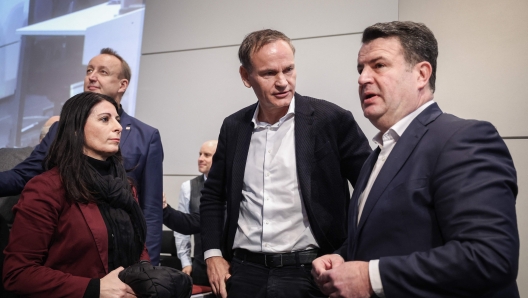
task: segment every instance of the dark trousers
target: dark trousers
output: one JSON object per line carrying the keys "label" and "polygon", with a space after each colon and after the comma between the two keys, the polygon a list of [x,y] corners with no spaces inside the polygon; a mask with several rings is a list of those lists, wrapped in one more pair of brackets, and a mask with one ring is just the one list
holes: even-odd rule
{"label": "dark trousers", "polygon": [[249,297],[254,298],[269,298],[282,297],[286,298],[325,297],[320,291],[315,283],[311,274],[312,264],[286,266],[277,268],[269,268],[265,266],[241,260],[235,257],[231,260],[230,269],[231,276],[226,283],[228,298],[245,298]]}
{"label": "dark trousers", "polygon": [[191,276],[193,280],[193,284],[206,286],[210,286],[207,274],[206,264],[204,260],[195,258],[193,258],[192,265],[192,271]]}

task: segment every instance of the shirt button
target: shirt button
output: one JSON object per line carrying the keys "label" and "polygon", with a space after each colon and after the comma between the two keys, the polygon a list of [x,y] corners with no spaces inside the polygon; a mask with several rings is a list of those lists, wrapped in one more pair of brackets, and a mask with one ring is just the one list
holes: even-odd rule
{"label": "shirt button", "polygon": [[269,171],[267,174],[266,172],[266,177],[269,177],[270,175]]}
{"label": "shirt button", "polygon": [[382,157],[381,160],[384,161],[386,160],[386,157]]}
{"label": "shirt button", "polygon": [[271,150],[268,150],[268,153],[271,153]]}

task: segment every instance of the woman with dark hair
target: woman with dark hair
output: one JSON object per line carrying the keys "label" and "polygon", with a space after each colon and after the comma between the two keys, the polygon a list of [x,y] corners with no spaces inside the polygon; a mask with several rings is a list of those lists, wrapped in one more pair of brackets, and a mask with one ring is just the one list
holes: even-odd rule
{"label": "woman with dark hair", "polygon": [[36,297],[132,297],[135,292],[118,278],[118,273],[125,268],[142,260],[149,260],[145,247],[146,225],[140,208],[135,199],[133,189],[128,181],[119,150],[119,145],[122,127],[119,123],[118,106],[112,98],[101,94],[84,92],[69,99],[63,106],[57,134],[44,161],[45,172],[29,181],[24,189],[17,205],[13,208],[15,218],[8,245],[5,251],[4,284],[7,289],[23,296]]}

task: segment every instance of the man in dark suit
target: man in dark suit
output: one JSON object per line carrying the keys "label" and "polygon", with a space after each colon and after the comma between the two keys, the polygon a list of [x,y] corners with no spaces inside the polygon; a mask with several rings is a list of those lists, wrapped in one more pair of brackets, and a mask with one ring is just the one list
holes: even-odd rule
{"label": "man in dark suit", "polygon": [[[162,173],[163,151],[159,131],[152,127],[130,116],[120,108],[121,124],[123,128],[121,136],[120,148],[129,177],[133,179],[138,192],[138,198],[147,223],[147,237],[146,241],[149,254],[152,264],[158,265],[161,245],[163,211],[162,206]],[[106,48],[101,50],[101,54],[96,56],[90,60],[84,80],[84,91],[90,91],[107,95],[113,97],[118,104],[127,88],[130,80],[131,75],[130,66],[112,49]],[[19,194],[30,179],[43,172],[42,162],[57,132],[57,124],[53,124],[49,132],[28,158],[10,171],[0,172],[0,196]]]}
{"label": "man in dark suit", "polygon": [[[371,151],[367,141],[350,112],[326,101],[295,94],[296,74],[293,46],[287,36],[275,30],[261,30],[247,35],[239,49],[240,75],[245,86],[254,89],[258,102],[235,113],[225,119],[220,132],[217,150],[213,158],[213,164],[203,190],[200,207],[202,242],[210,283],[216,295],[237,297],[323,297],[310,275],[311,261],[319,255],[331,252],[340,247],[346,237],[346,218],[349,201],[348,180],[354,186],[362,164]],[[224,221],[225,204],[228,214]]]}
{"label": "man in dark suit", "polygon": [[509,151],[496,130],[490,123],[473,120],[465,120],[442,112],[433,99],[438,48],[434,35],[425,25],[411,22],[377,23],[364,31],[362,41],[363,45],[358,55],[359,93],[364,114],[380,132],[373,138],[379,146],[365,162],[352,197],[349,215],[349,233],[347,241],[335,254],[323,256],[313,262],[313,274],[323,292],[331,297],[368,297],[374,294],[381,297],[518,297],[516,278],[518,268],[519,244],[515,207],[517,191],[516,173]]}

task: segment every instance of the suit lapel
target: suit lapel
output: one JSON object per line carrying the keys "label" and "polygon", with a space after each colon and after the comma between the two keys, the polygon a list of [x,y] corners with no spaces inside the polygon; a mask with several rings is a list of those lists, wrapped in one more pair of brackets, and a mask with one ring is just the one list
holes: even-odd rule
{"label": "suit lapel", "polygon": [[120,146],[121,149],[126,147],[124,145],[127,140],[129,135],[132,128],[130,119],[131,117],[123,111],[122,111],[121,115],[121,119],[120,123],[122,127]]}
{"label": "suit lapel", "polygon": [[[352,194],[351,202],[349,207],[348,222],[349,232],[347,254],[348,254],[347,259],[352,260],[355,252],[356,244],[357,243],[356,238],[358,234],[358,226],[357,222],[359,197],[364,190],[368,182],[370,176],[378,157],[381,150],[378,146],[369,156],[364,163],[360,172],[356,185]],[[350,241],[350,239],[354,239],[354,241]]]}
{"label": "suit lapel", "polygon": [[243,179],[244,179],[245,167],[248,155],[251,138],[254,126],[252,122],[252,118],[257,105],[255,104],[253,108],[247,111],[242,121],[237,124],[236,139],[235,151],[233,163],[232,176],[233,177],[231,186],[233,190],[234,198],[231,217],[238,219],[240,203],[242,197]]}
{"label": "suit lapel", "polygon": [[[427,125],[443,113],[436,103],[427,108],[415,118],[407,128],[396,144],[376,179],[373,185],[366,202],[355,234],[356,240],[352,242],[357,245],[357,239],[359,234],[375,205],[390,183],[404,165],[420,141],[423,136],[428,130]],[[361,178],[368,180],[372,167],[370,167],[368,175]]]}
{"label": "suit lapel", "polygon": [[356,187],[352,195],[351,201],[350,212],[349,214],[351,231],[355,234],[357,227],[358,205],[358,201],[361,194],[364,190],[368,182],[370,176],[378,157],[381,150],[378,146],[369,156],[363,165],[360,174],[356,183]]}
{"label": "suit lapel", "polygon": [[311,209],[311,176],[314,156],[315,144],[314,130],[312,126],[314,122],[314,118],[313,115],[314,111],[309,102],[300,95],[296,93],[295,96],[295,125],[294,130],[295,139],[296,161],[297,171],[302,197],[306,207]]}
{"label": "suit lapel", "polygon": [[108,273],[108,233],[107,229],[101,214],[96,204],[91,203],[89,204],[76,204],[78,205],[89,228],[92,234],[97,247],[99,253],[100,259],[105,269],[105,273]]}

